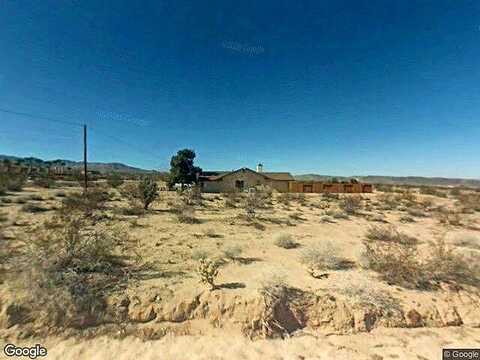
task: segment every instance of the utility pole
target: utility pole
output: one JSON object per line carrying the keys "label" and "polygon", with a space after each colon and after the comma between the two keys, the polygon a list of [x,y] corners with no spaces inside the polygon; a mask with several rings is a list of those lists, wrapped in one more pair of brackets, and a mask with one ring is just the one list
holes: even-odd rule
{"label": "utility pole", "polygon": [[85,193],[87,192],[88,184],[87,165],[87,126],[86,123],[83,127],[84,137],[84,187]]}

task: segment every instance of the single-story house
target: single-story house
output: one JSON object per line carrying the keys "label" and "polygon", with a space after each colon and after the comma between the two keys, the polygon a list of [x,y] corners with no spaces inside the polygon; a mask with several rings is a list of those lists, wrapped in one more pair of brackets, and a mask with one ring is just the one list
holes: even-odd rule
{"label": "single-story house", "polygon": [[289,192],[289,183],[294,180],[293,176],[287,172],[265,172],[261,171],[261,167],[257,167],[258,172],[247,168],[243,168],[229,172],[221,171],[206,171],[201,173],[198,180],[203,192],[215,193],[240,191],[259,186],[267,186],[280,192]]}

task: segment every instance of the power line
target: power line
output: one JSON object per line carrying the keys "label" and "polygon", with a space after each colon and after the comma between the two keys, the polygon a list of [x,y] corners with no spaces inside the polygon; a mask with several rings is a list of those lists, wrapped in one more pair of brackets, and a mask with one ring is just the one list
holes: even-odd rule
{"label": "power line", "polygon": [[0,108],[0,112],[16,115],[21,116],[48,121],[65,124],[73,126],[76,126],[83,127],[83,124],[67,121],[52,118],[43,116],[36,115],[28,113],[14,111],[6,109]]}
{"label": "power line", "polygon": [[[84,128],[85,124],[78,123],[69,121],[61,120],[49,117],[22,112],[15,111],[7,109],[0,108],[0,112],[21,116],[42,120],[48,121],[65,124],[78,127]],[[158,161],[158,157],[154,156],[149,152],[147,150],[141,149],[127,141],[101,131],[96,128],[89,125],[88,128],[96,133],[100,134],[113,140],[119,143],[121,143],[127,146],[131,149],[141,154],[150,158]]]}

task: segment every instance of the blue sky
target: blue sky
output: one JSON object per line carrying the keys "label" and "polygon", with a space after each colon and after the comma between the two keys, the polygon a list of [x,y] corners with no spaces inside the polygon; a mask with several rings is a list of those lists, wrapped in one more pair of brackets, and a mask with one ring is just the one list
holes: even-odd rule
{"label": "blue sky", "polygon": [[[206,169],[231,169],[263,163],[266,170],[339,175],[414,175],[480,178],[480,1],[442,0],[420,1],[401,0],[307,1],[278,0],[144,1],[39,1],[0,1],[0,108],[77,123],[87,123],[90,129],[90,161],[116,161],[147,168],[167,169],[171,155],[181,148],[193,148],[197,153],[198,165]],[[82,159],[82,128],[0,112],[0,153],[47,158]]]}

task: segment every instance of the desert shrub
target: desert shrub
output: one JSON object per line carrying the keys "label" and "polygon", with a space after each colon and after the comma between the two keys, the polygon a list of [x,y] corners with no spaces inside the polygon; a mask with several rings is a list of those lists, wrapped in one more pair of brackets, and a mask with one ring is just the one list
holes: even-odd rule
{"label": "desert shrub", "polygon": [[80,193],[72,193],[65,197],[62,201],[62,206],[61,211],[66,212],[64,213],[81,212],[87,216],[91,216],[95,211],[102,210],[105,208],[106,203],[109,198],[109,194],[101,189],[95,188],[91,188],[86,191],[88,192]]}
{"label": "desert shrub", "polygon": [[[138,208],[142,207],[145,212],[148,208],[159,196],[157,183],[151,178],[145,177],[137,183],[126,183],[122,185],[119,189],[121,195],[127,199],[132,214],[135,213],[135,214],[139,213]],[[127,212],[130,210],[126,210]]]}
{"label": "desert shrub", "polygon": [[51,177],[47,175],[43,175],[34,179],[33,184],[36,186],[44,188],[51,188],[55,187],[55,180]]}
{"label": "desert shrub", "polygon": [[302,213],[297,211],[298,212],[295,212],[291,214],[289,214],[289,218],[292,220],[297,221],[301,221],[305,219],[302,217]]}
{"label": "desert shrub", "polygon": [[316,243],[316,246],[307,248],[301,252],[300,260],[307,268],[308,273],[317,278],[319,271],[324,272],[330,270],[337,270],[344,269],[348,262],[339,255],[339,248],[329,241]]}
{"label": "desert shrub", "polygon": [[367,216],[367,219],[370,221],[376,222],[387,223],[388,222],[385,216],[386,215],[380,214],[375,214]]}
{"label": "desert shrub", "polygon": [[291,235],[284,233],[280,233],[282,234],[277,234],[274,239],[274,244],[279,247],[286,249],[290,249],[298,247],[298,243],[294,241]]}
{"label": "desert shrub", "polygon": [[421,187],[420,188],[420,193],[425,195],[429,195],[439,197],[444,197],[448,196],[443,192],[436,188],[432,186],[423,186]]}
{"label": "desert shrub", "polygon": [[450,190],[450,195],[453,197],[457,197],[461,195],[462,195],[462,193],[460,189],[458,188],[454,188]]}
{"label": "desert shrub", "polygon": [[234,192],[230,192],[224,193],[225,201],[225,207],[230,208],[236,208],[240,198],[239,194],[237,192],[233,191]]}
{"label": "desert shrub", "polygon": [[199,264],[197,268],[197,272],[200,278],[200,282],[208,286],[210,290],[214,290],[216,287],[215,282],[215,278],[217,277],[219,270],[219,264],[211,259],[205,258],[199,260]]}
{"label": "desert shrub", "polygon": [[396,209],[399,205],[399,199],[393,194],[380,194],[377,198],[379,202],[381,205],[381,209],[384,210],[392,210]]}
{"label": "desert shrub", "polygon": [[462,217],[460,213],[455,211],[444,208],[438,208],[436,214],[438,219],[441,224],[453,226],[462,226]]}
{"label": "desert shrub", "polygon": [[127,235],[122,231],[111,227],[103,229],[93,227],[87,222],[86,217],[71,215],[57,217],[55,226],[50,225],[37,228],[30,238],[25,241],[25,254],[19,259],[19,263],[29,263],[22,285],[26,286],[33,299],[34,310],[41,314],[41,318],[50,325],[82,327],[97,323],[105,309],[105,294],[116,289],[124,282],[128,280],[126,268],[135,266],[122,261],[120,257],[115,254],[117,249],[120,256],[123,249],[129,248],[129,241]]}
{"label": "desert shrub", "polygon": [[464,247],[466,248],[480,250],[480,238],[472,235],[463,235],[455,239],[454,244],[457,246]]}
{"label": "desert shrub", "polygon": [[245,216],[250,220],[254,220],[256,216],[257,210],[264,207],[264,198],[261,193],[260,193],[256,191],[252,191],[252,192],[247,193],[244,199],[243,206],[245,212]]}
{"label": "desert shrub", "polygon": [[430,256],[424,265],[426,274],[428,272],[430,281],[443,282],[466,283],[478,286],[480,286],[480,275],[467,259],[455,252],[452,247],[448,247],[443,239],[438,239],[431,247]]}
{"label": "desert shrub", "polygon": [[31,203],[27,203],[22,206],[21,210],[25,212],[32,213],[36,213],[48,211],[49,209],[43,206]]}
{"label": "desert shrub", "polygon": [[375,189],[378,191],[386,193],[388,192],[389,193],[394,191],[394,187],[393,185],[385,184],[375,184]]}
{"label": "desert shrub", "polygon": [[28,196],[28,199],[34,201],[41,201],[45,200],[41,195],[35,194],[31,194],[33,195]]}
{"label": "desert shrub", "polygon": [[209,257],[209,253],[206,251],[202,249],[197,249],[193,251],[192,254],[191,258],[196,261],[198,261],[202,259],[206,259]]}
{"label": "desert shrub", "polygon": [[414,207],[412,207],[407,209],[407,213],[411,216],[416,217],[427,217],[427,215],[423,209]]}
{"label": "desert shrub", "polygon": [[334,219],[340,220],[341,219],[345,219],[343,220],[349,219],[349,218],[348,214],[344,211],[340,210],[334,210],[331,212],[327,213],[327,215],[331,215]]}
{"label": "desert shrub", "polygon": [[363,255],[366,260],[368,268],[380,274],[381,278],[390,284],[400,285],[409,288],[425,287],[426,280],[422,271],[421,265],[418,260],[419,256],[416,244],[393,241],[376,241],[368,240],[364,241],[365,251]]}
{"label": "desert shrub", "polygon": [[342,198],[339,204],[341,209],[343,209],[347,214],[351,215],[355,215],[362,207],[362,197],[358,195],[354,195],[350,196],[346,196]]}
{"label": "desert shrub", "polygon": [[399,221],[402,223],[412,223],[416,222],[414,218],[410,216],[406,215],[404,215],[400,217]]}
{"label": "desert shrub", "polygon": [[202,192],[200,187],[196,185],[192,185],[192,186],[187,188],[180,192],[180,196],[182,197],[183,202],[187,205],[195,206],[196,205],[201,206],[203,202]]}
{"label": "desert shrub", "polygon": [[68,195],[63,191],[57,191],[55,194],[56,197],[64,198]]}
{"label": "desert shrub", "polygon": [[0,194],[4,194],[8,191],[13,191],[17,192],[22,190],[26,182],[27,178],[26,174],[20,173],[21,174],[13,173],[0,173]]}
{"label": "desert shrub", "polygon": [[232,246],[225,248],[223,252],[226,259],[234,261],[239,258],[239,257],[243,251],[243,249],[239,246]]}
{"label": "desert shrub", "polygon": [[106,179],[107,183],[110,187],[117,188],[123,185],[124,181],[119,173],[112,173],[108,175]]}
{"label": "desert shrub", "polygon": [[369,241],[375,241],[387,243],[410,244],[414,244],[418,243],[418,239],[415,238],[404,233],[399,232],[395,227],[391,226],[372,226],[367,230],[366,237]]}
{"label": "desert shrub", "polygon": [[145,210],[147,210],[150,204],[158,198],[158,186],[154,179],[146,177],[139,182],[138,187],[138,194],[139,198],[143,205]]}
{"label": "desert shrub", "polygon": [[418,200],[416,195],[411,191],[409,190],[405,190],[407,191],[403,191],[398,197],[398,200],[406,204],[411,206],[417,203]]}
{"label": "desert shrub", "polygon": [[326,201],[335,201],[340,199],[340,198],[339,194],[327,192],[323,193],[322,194],[322,199]]}
{"label": "desert shrub", "polygon": [[328,215],[325,215],[321,217],[320,220],[323,223],[335,223],[335,222],[332,218],[332,217]]}
{"label": "desert shrub", "polygon": [[203,232],[205,236],[212,238],[217,238],[222,236],[218,234],[217,234],[214,228],[208,228],[203,231]]}
{"label": "desert shrub", "polygon": [[458,199],[457,206],[465,212],[465,210],[470,211],[468,212],[476,211],[480,211],[480,194],[463,194],[458,196]]}
{"label": "desert shrub", "polygon": [[282,193],[278,195],[276,199],[277,199],[278,202],[288,207],[293,199],[293,198],[292,194],[288,193]]}
{"label": "desert shrub", "polygon": [[179,201],[174,202],[171,211],[176,215],[177,219],[180,223],[194,224],[199,223],[199,220],[196,218],[195,213],[195,207],[191,205],[186,204],[185,202],[180,199]]}

